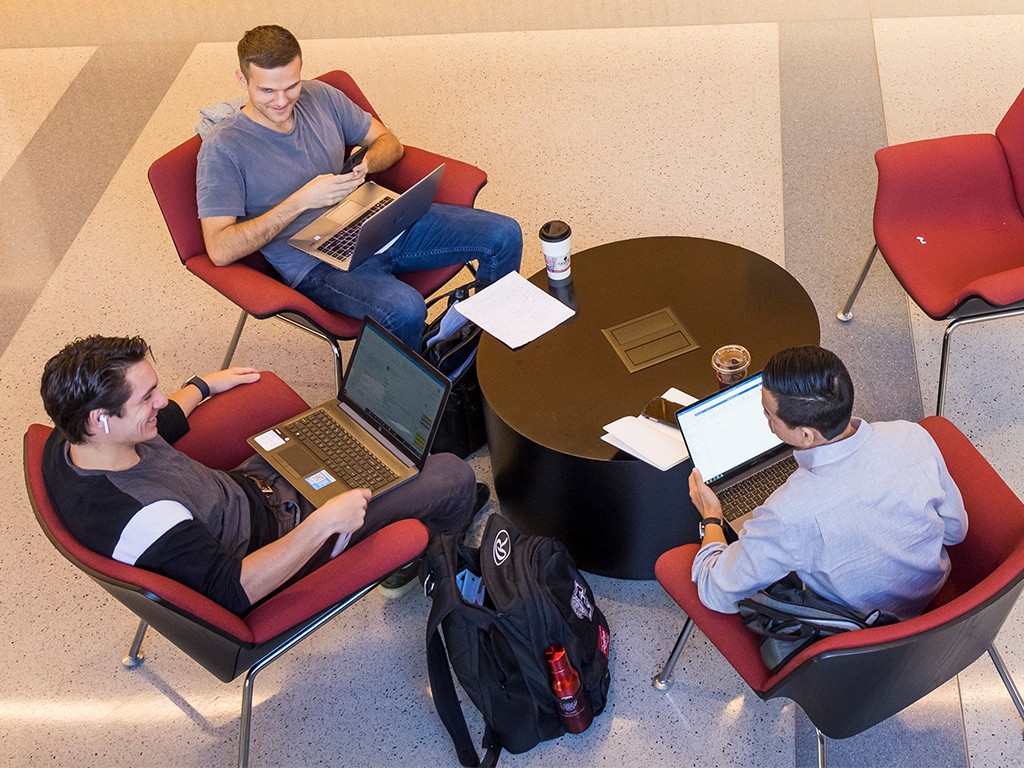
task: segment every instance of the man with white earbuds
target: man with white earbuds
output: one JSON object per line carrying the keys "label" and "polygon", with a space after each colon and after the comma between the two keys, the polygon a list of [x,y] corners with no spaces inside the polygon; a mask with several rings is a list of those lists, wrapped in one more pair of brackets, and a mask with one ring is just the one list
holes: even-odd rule
{"label": "man with white earbuds", "polygon": [[316,510],[259,456],[230,472],[213,471],[170,446],[189,431],[188,416],[204,399],[257,380],[260,374],[252,368],[232,368],[189,380],[168,398],[159,389],[148,346],[142,338],[87,337],[70,343],[46,363],[40,388],[45,408],[56,426],[45,446],[42,470],[47,490],[62,521],[83,545],[102,555],[170,577],[239,614],[283,585],[328,562],[334,554],[396,520],[412,517],[441,532],[461,530],[486,501],[468,464],[449,454],[432,455],[417,478],[374,500],[366,488],[340,494]]}

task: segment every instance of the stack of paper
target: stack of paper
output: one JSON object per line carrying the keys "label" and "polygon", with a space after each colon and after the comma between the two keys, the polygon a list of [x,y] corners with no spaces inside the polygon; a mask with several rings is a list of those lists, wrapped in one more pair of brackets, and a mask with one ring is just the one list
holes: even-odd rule
{"label": "stack of paper", "polygon": [[[678,464],[688,458],[688,453],[678,428],[673,428],[645,417],[626,416],[605,426],[606,434],[602,435],[602,440],[664,471]],[[672,387],[661,397],[681,405],[687,405],[697,402],[695,398]]]}

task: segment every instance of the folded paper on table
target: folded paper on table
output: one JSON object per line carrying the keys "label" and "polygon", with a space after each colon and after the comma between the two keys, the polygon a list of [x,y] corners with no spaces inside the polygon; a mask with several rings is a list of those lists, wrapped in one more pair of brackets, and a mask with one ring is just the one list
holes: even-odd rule
{"label": "folded paper on table", "polygon": [[[688,458],[688,452],[679,430],[645,417],[626,416],[603,427],[606,432],[601,439],[617,448],[634,456],[664,471],[678,464]],[[675,388],[671,388],[661,397],[684,406],[697,402],[695,398]]]}
{"label": "folded paper on table", "polygon": [[629,453],[664,471],[686,459],[688,455],[684,442],[666,434],[648,420],[637,417],[627,416],[605,426],[607,434],[602,435],[602,439],[616,447]]}

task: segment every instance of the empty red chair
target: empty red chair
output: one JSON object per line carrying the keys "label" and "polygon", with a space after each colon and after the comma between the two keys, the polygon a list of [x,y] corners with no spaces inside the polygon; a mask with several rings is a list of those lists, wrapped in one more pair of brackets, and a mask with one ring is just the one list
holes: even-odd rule
{"label": "empty red chair", "polygon": [[950,320],[943,339],[936,414],[942,416],[950,336],[961,325],[1024,314],[1024,95],[1023,90],[992,134],[961,135],[907,143],[881,149],[874,155],[879,174],[873,221],[876,243],[844,308],[836,314],[843,323],[852,320],[852,306],[876,254],[880,252],[909,296],[934,320]]}

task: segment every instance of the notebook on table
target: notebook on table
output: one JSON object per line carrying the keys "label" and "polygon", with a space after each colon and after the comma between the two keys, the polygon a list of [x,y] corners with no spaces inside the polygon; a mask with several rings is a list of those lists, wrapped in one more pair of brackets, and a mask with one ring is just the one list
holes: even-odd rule
{"label": "notebook on table", "polygon": [[422,217],[431,206],[446,165],[442,164],[403,194],[391,191],[373,182],[366,182],[289,239],[288,244],[343,271],[353,269],[386,246]]}
{"label": "notebook on table", "polygon": [[337,495],[353,488],[369,488],[374,496],[385,493],[413,478],[424,467],[452,382],[372,319],[365,318],[352,352],[338,397],[248,439],[248,443],[317,507]]}
{"label": "notebook on table", "polygon": [[783,484],[797,467],[792,447],[782,442],[770,429],[763,412],[761,397],[762,377],[760,373],[679,411],[676,418],[694,466],[699,469],[706,484],[718,495],[727,523],[737,532],[752,515],[753,510],[765,501],[771,493]]}

